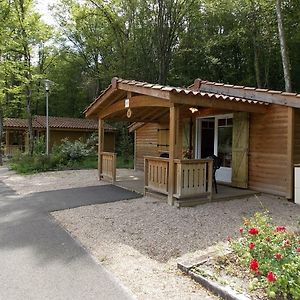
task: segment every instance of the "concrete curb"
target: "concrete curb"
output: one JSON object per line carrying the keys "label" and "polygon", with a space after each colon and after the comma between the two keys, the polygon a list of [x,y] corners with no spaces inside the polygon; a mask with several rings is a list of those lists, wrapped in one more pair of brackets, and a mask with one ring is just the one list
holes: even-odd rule
{"label": "concrete curb", "polygon": [[205,288],[214,294],[226,300],[250,300],[252,299],[243,294],[239,293],[234,290],[229,286],[223,286],[205,277],[198,274],[197,274],[191,270],[193,266],[198,266],[206,262],[208,260],[207,259],[202,261],[197,264],[192,265],[188,263],[189,264],[181,263],[177,263],[177,267],[183,272],[189,276],[194,280],[199,283]]}

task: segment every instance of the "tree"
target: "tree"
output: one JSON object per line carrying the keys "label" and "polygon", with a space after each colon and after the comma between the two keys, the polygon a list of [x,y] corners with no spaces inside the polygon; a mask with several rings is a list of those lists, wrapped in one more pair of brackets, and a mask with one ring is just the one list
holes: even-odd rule
{"label": "tree", "polygon": [[[8,11],[5,21],[3,23],[2,31],[7,33],[4,47],[1,51],[5,61],[10,64],[7,76],[12,79],[12,86],[6,91],[6,95],[14,100],[22,101],[20,107],[25,109],[25,114],[28,120],[29,153],[32,155],[33,151],[33,146],[34,140],[32,124],[32,116],[33,98],[36,86],[40,81],[42,77],[37,71],[36,65],[32,64],[35,55],[34,51],[36,50],[38,45],[43,43],[49,39],[50,33],[49,27],[42,23],[38,14],[33,9],[33,0],[13,0],[5,3]],[[7,81],[6,88],[9,88]]]}
{"label": "tree", "polygon": [[284,77],[285,85],[285,89],[288,93],[292,91],[291,79],[290,68],[290,62],[287,45],[286,44],[285,32],[283,22],[282,10],[281,5],[282,5],[281,0],[276,0],[276,11],[278,26],[278,34],[280,43],[280,47]]}

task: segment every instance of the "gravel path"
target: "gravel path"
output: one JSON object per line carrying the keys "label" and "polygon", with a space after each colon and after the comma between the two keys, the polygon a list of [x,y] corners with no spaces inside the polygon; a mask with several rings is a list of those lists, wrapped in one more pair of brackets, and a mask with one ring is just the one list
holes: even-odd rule
{"label": "gravel path", "polygon": [[214,299],[191,281],[179,273],[176,268],[176,260],[196,257],[207,248],[227,239],[227,237],[237,233],[244,217],[248,217],[258,210],[268,209],[273,216],[275,224],[286,225],[294,230],[300,215],[300,207],[277,197],[262,195],[264,196],[201,205],[193,208],[185,208],[177,209],[159,201],[146,197],[141,199],[84,207],[52,213],[54,217],[61,224],[115,274],[141,299]]}
{"label": "gravel path", "polygon": [[71,188],[101,185],[108,184],[98,180],[97,170],[75,170],[63,171],[47,172],[29,175],[19,175],[12,171],[10,171],[4,167],[0,167],[0,178],[3,182],[14,190],[21,195],[25,195],[37,192],[41,192],[54,190],[67,189]]}

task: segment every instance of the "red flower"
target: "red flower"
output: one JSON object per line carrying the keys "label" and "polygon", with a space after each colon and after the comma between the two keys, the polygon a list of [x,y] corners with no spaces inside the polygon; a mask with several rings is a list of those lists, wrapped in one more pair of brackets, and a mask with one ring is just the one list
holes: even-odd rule
{"label": "red flower", "polygon": [[242,228],[239,229],[239,230],[241,234],[243,233],[244,229]]}
{"label": "red flower", "polygon": [[256,259],[252,259],[250,263],[250,269],[253,271],[258,272],[259,265],[257,260]]}
{"label": "red flower", "polygon": [[251,251],[254,247],[256,245],[252,242],[248,244],[250,245],[249,246],[249,247]]}
{"label": "red flower", "polygon": [[283,226],[279,226],[277,227],[276,228],[276,232],[285,232],[286,230],[287,229]]}
{"label": "red flower", "polygon": [[296,251],[300,253],[300,247],[298,248],[297,249]]}
{"label": "red flower", "polygon": [[250,233],[248,234],[254,235],[258,234],[258,229],[254,228],[250,228],[248,232]]}
{"label": "red flower", "polygon": [[277,253],[273,256],[275,256],[275,258],[279,260],[282,259],[283,255],[281,253]]}
{"label": "red flower", "polygon": [[230,236],[228,236],[227,239],[230,243],[232,239],[232,237]]}
{"label": "red flower", "polygon": [[288,247],[290,244],[290,240],[287,239],[283,241],[283,247]]}
{"label": "red flower", "polygon": [[267,274],[267,280],[270,282],[275,282],[276,281],[276,277],[272,271],[269,271]]}

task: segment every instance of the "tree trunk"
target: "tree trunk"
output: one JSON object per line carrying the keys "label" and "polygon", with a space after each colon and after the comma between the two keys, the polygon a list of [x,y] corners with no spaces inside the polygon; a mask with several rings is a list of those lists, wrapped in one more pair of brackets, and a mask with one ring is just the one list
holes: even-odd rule
{"label": "tree trunk", "polygon": [[254,56],[254,66],[255,70],[256,84],[258,88],[260,88],[262,87],[261,83],[260,74],[259,55],[259,50],[257,44],[256,37],[253,37]]}
{"label": "tree trunk", "polygon": [[290,64],[287,46],[286,43],[285,33],[283,25],[282,13],[281,4],[281,0],[276,0],[276,11],[277,17],[278,29],[280,45],[282,62],[284,75],[285,85],[285,89],[288,93],[292,91],[291,81],[290,68]]}

